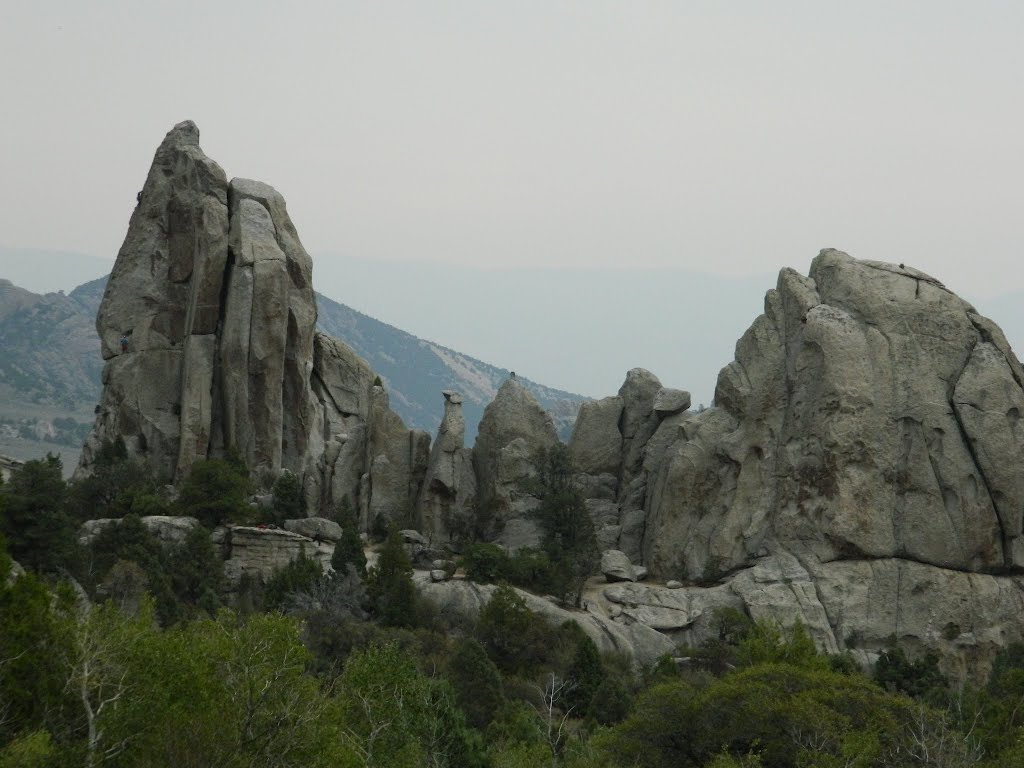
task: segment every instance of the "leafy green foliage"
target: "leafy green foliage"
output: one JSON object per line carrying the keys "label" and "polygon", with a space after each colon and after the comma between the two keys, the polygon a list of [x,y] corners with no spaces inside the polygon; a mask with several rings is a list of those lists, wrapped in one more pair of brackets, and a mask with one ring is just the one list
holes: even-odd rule
{"label": "leafy green foliage", "polygon": [[286,598],[293,593],[308,590],[325,576],[318,560],[307,557],[303,549],[296,558],[273,574],[266,584],[264,592],[265,606],[268,610],[280,609],[285,604]]}
{"label": "leafy green foliage", "polygon": [[526,605],[524,599],[508,586],[502,586],[497,588],[486,605],[481,609],[475,632],[476,637],[494,663],[504,672],[515,672],[529,667],[533,658],[537,655],[537,624],[540,620]]}
{"label": "leafy green foliage", "polygon": [[458,703],[471,726],[480,729],[487,727],[505,700],[501,675],[494,663],[490,660],[482,646],[474,638],[464,638],[458,642],[448,661],[446,675],[451,684]]}
{"label": "leafy green foliage", "polygon": [[51,764],[56,751],[50,734],[46,731],[38,730],[17,737],[0,751],[0,768],[45,768]]}
{"label": "leafy green foliage", "polygon": [[508,583],[537,593],[550,593],[560,591],[562,583],[557,568],[551,561],[546,552],[524,547],[511,555],[500,547],[489,543],[476,543],[466,547],[462,557],[462,564],[467,578],[477,583]]}
{"label": "leafy green foliage", "polygon": [[173,623],[182,617],[183,609],[174,593],[165,550],[136,515],[128,515],[116,523],[110,524],[103,528],[90,545],[93,572],[97,578],[96,587],[102,587],[102,581],[119,562],[134,562],[145,576],[145,587],[155,599],[158,615],[164,624]]}
{"label": "leafy green foliage", "polygon": [[911,662],[902,649],[894,647],[883,652],[876,663],[874,670],[874,678],[881,686],[918,698],[926,698],[931,701],[941,701],[949,684],[938,668],[938,656],[933,652],[928,652],[918,659]]}
{"label": "leafy green foliage", "polygon": [[567,677],[573,684],[567,698],[567,703],[574,707],[575,711],[584,714],[589,710],[591,703],[606,677],[599,651],[593,641],[587,636],[581,632],[577,641],[575,654],[567,672]]}
{"label": "leafy green foliage", "polygon": [[797,622],[787,632],[772,622],[758,622],[748,626],[739,639],[737,657],[739,663],[750,666],[765,663],[784,663],[824,670],[830,666],[827,657],[820,655],[802,623]]}
{"label": "leafy green foliage", "polygon": [[359,755],[363,765],[399,768],[426,765],[451,766],[481,767],[485,764],[482,744],[477,736],[467,727],[449,686],[444,681],[428,678],[418,671],[409,657],[396,644],[374,645],[353,654],[346,663],[339,687],[339,700],[342,716],[346,724],[345,738]]}
{"label": "leafy green foliage", "polygon": [[229,521],[246,523],[252,515],[248,501],[252,488],[248,473],[238,460],[222,459],[209,459],[194,463],[181,487],[177,504],[180,514],[196,517],[205,527],[212,528]]}
{"label": "leafy green foliage", "polygon": [[853,765],[880,765],[879,756],[896,749],[912,709],[905,700],[887,695],[868,680],[789,664],[765,663],[727,675],[698,690],[682,680],[656,686],[640,695],[632,715],[603,739],[603,745],[618,763],[650,768],[700,766],[713,759],[724,749],[735,758],[758,752],[765,766],[832,765],[834,759],[849,758]]}
{"label": "leafy green foliage", "polygon": [[0,744],[19,734],[41,729],[56,732],[64,728],[71,716],[64,690],[66,682],[56,661],[67,656],[68,639],[60,613],[68,609],[73,597],[63,589],[54,594],[30,571],[7,584],[6,579],[0,579],[0,702]]}
{"label": "leafy green foliage", "polygon": [[197,526],[189,532],[180,546],[172,549],[167,553],[167,565],[173,593],[185,604],[213,616],[221,606],[221,597],[224,587],[223,563],[211,539],[209,531]]}
{"label": "leafy green foliage", "polygon": [[607,726],[619,723],[627,717],[632,709],[632,698],[623,684],[616,679],[610,677],[603,680],[597,688],[590,700],[585,714],[601,725]]}
{"label": "leafy green foliage", "polygon": [[70,484],[68,492],[68,512],[78,521],[108,518],[120,518],[127,514],[135,514],[140,516],[170,514],[170,507],[159,494],[157,482],[145,469],[141,462],[128,459],[123,439],[119,438],[115,441],[105,441],[98,450],[91,474]]}
{"label": "leafy green foliage", "polygon": [[155,598],[157,614],[163,624],[167,625],[198,612],[212,613],[218,610],[223,582],[223,565],[214,548],[208,530],[194,528],[176,548],[161,544],[136,515],[127,515],[119,521],[103,528],[89,547],[94,586],[100,595],[113,596],[110,591],[110,574],[118,563],[135,563],[145,576],[144,588]]}
{"label": "leafy green foliage", "polygon": [[272,494],[273,515],[271,519],[266,521],[281,525],[284,520],[304,518],[307,516],[307,505],[301,479],[296,473],[285,471],[278,478],[274,484]]}

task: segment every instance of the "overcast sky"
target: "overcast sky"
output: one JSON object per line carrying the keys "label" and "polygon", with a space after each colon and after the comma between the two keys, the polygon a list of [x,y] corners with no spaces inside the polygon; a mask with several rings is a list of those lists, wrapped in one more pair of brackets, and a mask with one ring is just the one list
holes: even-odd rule
{"label": "overcast sky", "polygon": [[[600,2],[338,2],[107,2],[7,0],[0,5],[0,244],[115,256],[157,143],[174,123],[191,118],[201,129],[203,149],[232,175],[262,179],[280,189],[313,260],[358,260],[503,270],[649,267],[663,279],[675,269],[741,277],[773,274],[784,264],[805,271],[820,247],[838,247],[858,257],[910,263],[975,299],[1020,290],[1024,244],[1024,2],[894,2]],[[422,291],[395,268],[390,285],[316,284],[323,293],[373,313],[372,294]],[[494,322],[494,348],[463,350],[504,365],[500,323]],[[558,322],[558,307],[519,296],[516,306]],[[549,384],[572,388],[571,375],[550,369]],[[610,320],[608,307],[594,306],[594,327]],[[721,297],[700,296],[712,318]],[[674,338],[669,308],[661,334]]]}

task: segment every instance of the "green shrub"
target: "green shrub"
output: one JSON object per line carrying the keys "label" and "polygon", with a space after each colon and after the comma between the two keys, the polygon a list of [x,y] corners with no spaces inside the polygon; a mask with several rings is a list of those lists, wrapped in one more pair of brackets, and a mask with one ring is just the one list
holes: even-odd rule
{"label": "green shrub", "polygon": [[915,698],[922,698],[935,701],[941,700],[948,687],[948,682],[938,667],[938,655],[931,651],[915,661],[910,661],[902,649],[894,647],[883,652],[876,662],[873,675],[876,682],[884,688],[904,693]]}
{"label": "green shrub", "polygon": [[306,556],[304,550],[300,550],[298,557],[274,573],[267,582],[264,591],[265,608],[269,610],[276,610],[282,608],[289,595],[293,593],[308,590],[324,576],[320,562]]}
{"label": "green shrub", "polygon": [[271,519],[266,521],[281,525],[284,520],[304,518],[307,516],[307,505],[301,478],[292,472],[284,471],[274,484],[272,492],[273,496],[273,513]]}
{"label": "green shrub", "polygon": [[225,459],[210,459],[194,463],[180,490],[178,504],[180,514],[196,517],[205,527],[213,528],[225,522],[246,522],[253,516],[248,501],[252,489],[248,474],[239,466],[238,462]]}
{"label": "green shrub", "polygon": [[481,542],[469,545],[462,554],[461,563],[467,579],[477,583],[496,583],[509,580],[509,574],[511,570],[510,557],[502,547],[494,544]]}
{"label": "green shrub", "polygon": [[338,506],[333,517],[342,529],[342,538],[335,543],[335,547],[331,562],[332,568],[340,574],[344,574],[350,564],[361,578],[366,578],[366,558],[355,515],[347,501],[343,500]]}
{"label": "green shrub", "polygon": [[458,642],[447,664],[447,678],[451,683],[458,703],[471,726],[480,729],[486,728],[504,702],[504,695],[501,674],[478,641],[472,638],[464,638]]}

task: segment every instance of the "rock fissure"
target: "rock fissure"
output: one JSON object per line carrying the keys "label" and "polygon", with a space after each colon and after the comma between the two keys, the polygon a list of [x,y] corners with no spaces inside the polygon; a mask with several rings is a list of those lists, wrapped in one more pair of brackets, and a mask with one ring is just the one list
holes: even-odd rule
{"label": "rock fissure", "polygon": [[976,339],[968,351],[962,366],[955,377],[951,377],[947,392],[949,409],[960,434],[961,440],[973,464],[973,468],[984,490],[992,509],[1000,535],[1000,545],[1003,557],[1003,568],[1010,568],[1014,566],[1011,539],[991,485],[988,479],[973,439],[965,424],[955,399],[955,391],[969,366],[978,343]]}

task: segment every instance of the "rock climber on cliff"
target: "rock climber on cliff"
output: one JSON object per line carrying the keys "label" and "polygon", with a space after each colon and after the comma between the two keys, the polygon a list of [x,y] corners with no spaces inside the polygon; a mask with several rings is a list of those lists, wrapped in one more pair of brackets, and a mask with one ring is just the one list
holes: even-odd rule
{"label": "rock climber on cliff", "polygon": [[122,354],[127,353],[129,341],[127,333],[123,333],[120,339],[120,345]]}

